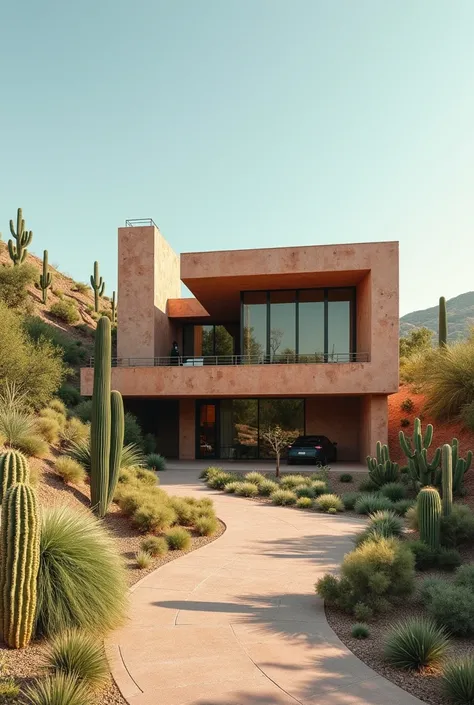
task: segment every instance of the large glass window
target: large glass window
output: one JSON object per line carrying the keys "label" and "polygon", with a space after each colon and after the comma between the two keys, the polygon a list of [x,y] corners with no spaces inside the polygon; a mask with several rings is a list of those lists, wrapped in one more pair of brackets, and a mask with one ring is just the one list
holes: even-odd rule
{"label": "large glass window", "polygon": [[232,408],[232,428],[233,432],[232,445],[229,457],[234,457],[238,459],[252,459],[258,457],[258,401],[255,399],[240,399],[230,401]]}
{"label": "large glass window", "polygon": [[324,312],[325,308],[324,299],[324,290],[303,290],[299,292],[298,315],[299,332],[298,347],[298,353],[320,361],[324,360],[325,341],[324,328]]}
{"label": "large glass window", "polygon": [[[191,357],[199,357],[232,356],[234,353],[234,343],[235,329],[232,335],[227,326],[223,325],[196,325],[191,324],[183,326],[183,355]],[[233,330],[233,325],[228,327]]]}
{"label": "large glass window", "polygon": [[267,346],[267,296],[266,292],[245,292],[243,304],[243,354],[254,359],[262,357],[266,354]]}
{"label": "large glass window", "polygon": [[270,347],[269,353],[271,361],[283,360],[295,355],[296,349],[296,304],[295,291],[272,291],[270,294],[270,339],[269,343]]}
{"label": "large glass window", "polygon": [[328,343],[327,347],[328,361],[341,362],[349,361],[348,353],[352,352],[351,339],[352,341],[352,323],[353,289],[328,289]]}

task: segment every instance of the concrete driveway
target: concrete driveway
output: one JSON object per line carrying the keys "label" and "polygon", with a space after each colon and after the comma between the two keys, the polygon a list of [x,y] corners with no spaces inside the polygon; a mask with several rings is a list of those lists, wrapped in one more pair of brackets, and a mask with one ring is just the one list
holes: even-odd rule
{"label": "concrete driveway", "polygon": [[113,675],[126,700],[132,705],[398,705],[420,705],[420,701],[377,674],[355,657],[339,640],[326,621],[322,601],[315,595],[314,584],[318,577],[338,567],[344,555],[352,546],[351,537],[361,528],[361,522],[341,515],[336,517],[271,506],[210,491],[197,480],[197,473],[182,471],[162,473],[161,484],[174,494],[213,497],[219,517],[227,524],[227,530],[221,538],[199,550],[165,565],[133,587],[129,624],[113,636],[107,646]]}

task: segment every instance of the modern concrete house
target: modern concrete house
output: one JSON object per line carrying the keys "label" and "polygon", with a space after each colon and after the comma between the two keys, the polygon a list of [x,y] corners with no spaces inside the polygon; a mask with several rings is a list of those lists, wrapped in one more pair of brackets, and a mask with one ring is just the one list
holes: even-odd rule
{"label": "modern concrete house", "polygon": [[[339,460],[357,461],[374,452],[376,440],[387,441],[387,398],[398,389],[399,298],[398,293],[398,242],[383,242],[176,254],[153,223],[122,228],[118,232],[118,325],[117,358],[113,360],[112,385],[123,394],[126,407],[138,415],[145,431],[156,435],[159,451],[169,458],[250,459],[270,457],[261,433],[275,423],[296,434],[322,434],[337,443]],[[84,367],[81,374],[82,394],[92,394],[93,369]],[[181,298],[181,281],[190,289],[195,298]]]}

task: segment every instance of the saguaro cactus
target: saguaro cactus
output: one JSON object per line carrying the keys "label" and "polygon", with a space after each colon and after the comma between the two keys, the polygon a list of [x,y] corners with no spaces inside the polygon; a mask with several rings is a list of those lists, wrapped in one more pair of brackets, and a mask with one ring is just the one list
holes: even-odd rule
{"label": "saguaro cactus", "polygon": [[446,302],[445,297],[440,297],[439,302],[439,346],[442,347],[446,346],[447,342],[447,313]]}
{"label": "saguaro cactus", "polygon": [[48,251],[44,249],[43,262],[43,271],[40,277],[40,287],[42,290],[42,303],[45,304],[47,303],[47,291],[50,286],[51,288],[52,280],[52,274],[48,270]]}
{"label": "saguaro cactus", "polygon": [[6,496],[2,510],[2,516],[0,532],[0,625],[2,636],[7,645],[12,648],[23,648],[28,644],[31,638],[37,602],[37,578],[39,566],[40,530],[37,502],[32,488],[25,484],[19,483],[10,488]]}
{"label": "saguaro cactus", "polygon": [[453,485],[453,490],[456,494],[462,491],[464,476],[471,466],[473,455],[472,451],[468,451],[465,459],[460,457],[459,441],[454,437],[451,444],[452,450]]}
{"label": "saguaro cactus", "polygon": [[16,233],[14,227],[13,220],[10,220],[10,231],[17,244],[15,245],[12,239],[8,240],[8,246],[9,254],[15,266],[16,266],[24,262],[27,254],[27,248],[30,244],[34,233],[25,229],[25,222],[22,216],[22,209],[18,207],[17,214],[17,224]]}
{"label": "saguaro cactus", "polygon": [[112,323],[116,323],[116,293],[117,292],[113,291],[111,303],[111,317]]}
{"label": "saguaro cactus", "polygon": [[442,512],[441,498],[438,491],[433,487],[425,487],[419,492],[417,503],[417,515],[419,528],[420,538],[423,542],[435,549],[439,548],[440,532],[440,524]]}
{"label": "saguaro cactus", "polygon": [[102,278],[99,274],[99,265],[96,260],[94,263],[94,272],[90,278],[91,286],[94,291],[94,304],[95,312],[98,313],[99,311],[99,300],[102,296],[104,292],[105,288],[105,283]]}
{"label": "saguaro cactus", "polygon": [[95,339],[94,362],[94,376],[92,401],[90,446],[91,452],[91,470],[90,474],[91,494],[91,504],[93,511],[97,513],[99,517],[105,516],[107,509],[109,482],[109,470],[111,439],[111,323],[107,317],[100,317],[98,324]]}
{"label": "saguaro cactus", "polygon": [[451,514],[453,501],[453,483],[452,460],[452,450],[450,444],[444,444],[442,448],[442,456],[441,460],[442,472],[442,507],[444,516]]}
{"label": "saguaro cactus", "polygon": [[427,451],[432,442],[433,434],[433,426],[429,423],[423,436],[422,432],[421,421],[417,417],[414,422],[414,430],[412,439],[408,438],[401,430],[399,434],[399,439],[401,447],[408,460],[409,475],[414,485],[419,485],[423,486],[433,484],[435,472],[439,466],[441,455],[441,449],[437,448],[431,461],[428,460]]}
{"label": "saguaro cactus", "polygon": [[27,459],[23,454],[16,450],[8,450],[0,456],[0,504],[3,504],[6,493],[10,488],[17,483],[23,483],[27,484],[29,481],[29,467]]}
{"label": "saguaro cactus", "polygon": [[107,504],[109,505],[113,498],[117,486],[120,469],[124,435],[124,411],[123,400],[120,392],[113,390],[111,393],[111,435],[110,456],[109,471],[108,494]]}

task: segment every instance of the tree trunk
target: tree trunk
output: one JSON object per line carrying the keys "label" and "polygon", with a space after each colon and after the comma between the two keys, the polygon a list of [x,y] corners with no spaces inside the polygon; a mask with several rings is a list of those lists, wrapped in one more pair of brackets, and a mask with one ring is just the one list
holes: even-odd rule
{"label": "tree trunk", "polygon": [[277,453],[276,456],[276,472],[275,477],[278,478],[280,477],[280,453]]}

